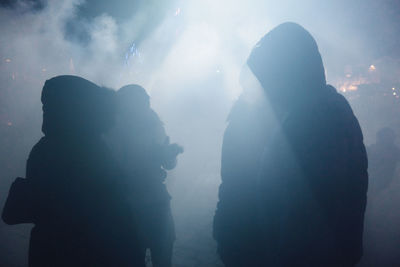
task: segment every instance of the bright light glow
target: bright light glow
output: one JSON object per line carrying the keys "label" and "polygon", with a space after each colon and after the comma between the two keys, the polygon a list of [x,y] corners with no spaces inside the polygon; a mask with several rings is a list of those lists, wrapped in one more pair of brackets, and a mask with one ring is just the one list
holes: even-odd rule
{"label": "bright light glow", "polygon": [[346,80],[341,83],[338,83],[337,87],[339,88],[339,91],[344,92],[350,91],[354,91],[358,90],[358,87],[363,84],[368,84],[370,83],[367,79],[363,78],[359,78],[355,80],[349,80],[351,81]]}
{"label": "bright light glow", "polygon": [[372,71],[376,70],[376,67],[374,65],[370,65],[369,70]]}

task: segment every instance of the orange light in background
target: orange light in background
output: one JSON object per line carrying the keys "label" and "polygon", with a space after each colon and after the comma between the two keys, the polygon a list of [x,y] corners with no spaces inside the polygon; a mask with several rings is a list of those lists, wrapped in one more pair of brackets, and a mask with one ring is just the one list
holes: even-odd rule
{"label": "orange light in background", "polygon": [[364,78],[359,78],[356,80],[347,80],[339,84],[338,85],[339,91],[343,92],[354,91],[358,90],[358,86],[364,84],[368,84],[369,82]]}
{"label": "orange light in background", "polygon": [[369,71],[373,71],[377,69],[376,68],[372,63],[369,68]]}
{"label": "orange light in background", "polygon": [[9,126],[12,126],[12,122],[7,122],[8,127]]}

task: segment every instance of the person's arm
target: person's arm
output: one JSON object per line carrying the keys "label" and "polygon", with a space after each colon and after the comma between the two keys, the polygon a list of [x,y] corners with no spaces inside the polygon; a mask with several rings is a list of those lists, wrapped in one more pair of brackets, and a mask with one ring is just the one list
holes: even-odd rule
{"label": "person's arm", "polygon": [[35,179],[39,174],[39,169],[38,162],[41,158],[40,154],[41,154],[42,141],[34,146],[27,161],[26,174],[26,178],[17,177],[10,188],[9,194],[2,212],[2,218],[5,223],[11,225],[25,223],[34,223],[35,221],[36,213],[38,205],[35,187]]}
{"label": "person's arm", "polygon": [[177,161],[177,156],[182,153],[183,153],[183,147],[182,147],[175,143],[171,144],[169,139],[161,122],[159,122],[155,130],[156,142],[158,145],[156,148],[157,151],[159,151],[161,158],[161,163],[162,167],[166,170],[171,170],[176,167]]}
{"label": "person's arm", "polygon": [[24,178],[18,177],[11,185],[7,199],[2,212],[2,218],[5,223],[9,225],[19,224],[24,223],[34,223],[34,218],[32,206],[31,207],[32,202],[30,201],[32,197],[32,186],[29,180]]}
{"label": "person's arm", "polygon": [[183,153],[183,148],[177,144],[176,143],[170,144],[169,143],[169,138],[167,138],[166,141],[167,144],[164,147],[164,159],[162,165],[166,170],[171,170],[176,167],[177,161],[177,156],[182,153]]}

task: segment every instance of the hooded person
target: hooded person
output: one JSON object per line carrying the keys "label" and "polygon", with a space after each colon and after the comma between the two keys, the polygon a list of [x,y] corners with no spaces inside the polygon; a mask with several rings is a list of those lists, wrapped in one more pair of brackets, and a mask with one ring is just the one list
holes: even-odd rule
{"label": "hooded person", "polygon": [[167,267],[172,265],[173,244],[175,240],[175,229],[170,204],[171,198],[164,183],[167,176],[167,170],[173,169],[177,162],[177,155],[183,152],[182,148],[176,144],[170,144],[169,139],[165,132],[164,126],[159,117],[150,106],[150,98],[143,87],[132,84],[120,88],[117,92],[117,113],[115,127],[107,134],[106,138],[116,159],[117,159],[123,173],[128,178],[127,189],[131,195],[130,199],[131,207],[137,219],[137,225],[139,234],[141,251],[141,259],[145,263],[146,250],[149,249],[151,256],[152,266],[159,267]]}
{"label": "hooded person", "polygon": [[335,88],[326,84],[324,67],[316,42],[310,34],[297,23],[283,23],[266,34],[253,49],[246,63],[259,81],[263,89],[277,120],[277,125],[271,128],[261,160],[258,185],[259,191],[260,227],[262,228],[263,266],[354,266],[362,257],[362,238],[368,181],[366,152],[363,142],[363,136],[358,122],[345,98],[336,92]]}
{"label": "hooded person", "polygon": [[400,160],[400,150],[396,144],[396,134],[394,130],[388,127],[384,127],[377,132],[376,137],[376,143],[371,145],[367,149],[370,167],[369,170],[370,177],[369,196],[374,198],[380,193],[390,187],[390,186],[396,175],[396,170],[398,163]]}
{"label": "hooded person", "polygon": [[26,179],[18,178],[12,187],[3,212],[3,219],[7,224],[33,223],[29,251],[29,266],[138,266],[134,254],[137,249],[133,220],[123,187],[123,179],[101,135],[112,126],[114,115],[114,93],[110,90],[102,88],[87,80],[74,76],[59,76],[46,81],[42,91],[43,115],[42,130],[45,136],[33,147],[27,162]]}
{"label": "hooded person", "polygon": [[398,190],[396,186],[399,177],[398,170],[398,166],[400,159],[400,150],[396,143],[396,133],[392,128],[384,127],[379,130],[376,134],[376,142],[367,147],[369,166],[368,170],[369,174],[368,201],[365,217],[364,244],[364,256],[359,266],[399,266],[400,260],[397,253],[393,253],[393,249],[397,249],[400,240],[397,238],[399,218],[392,217],[398,214],[398,207],[392,203],[398,203]]}

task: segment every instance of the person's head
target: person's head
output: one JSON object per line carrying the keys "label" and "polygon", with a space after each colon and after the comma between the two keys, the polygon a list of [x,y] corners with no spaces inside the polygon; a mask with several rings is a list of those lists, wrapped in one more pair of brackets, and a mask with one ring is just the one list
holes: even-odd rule
{"label": "person's head", "polygon": [[396,137],[394,130],[388,127],[384,127],[377,132],[376,138],[376,142],[377,144],[388,145],[394,145]]}
{"label": "person's head", "polygon": [[280,25],[270,31],[259,41],[253,49],[247,61],[248,66],[260,82],[268,97],[274,105],[289,106],[312,96],[317,90],[326,85],[325,74],[322,60],[316,42],[309,32],[299,25],[295,23],[287,22]]}
{"label": "person's head", "polygon": [[52,78],[46,81],[42,91],[41,99],[43,106],[43,118],[42,131],[47,136],[86,136],[99,135],[111,128],[114,122],[115,104],[115,93],[111,90],[99,86],[81,77],[65,75]]}
{"label": "person's head", "polygon": [[117,95],[118,111],[121,113],[128,113],[132,114],[141,113],[147,111],[145,110],[150,110],[150,98],[145,89],[139,85],[134,84],[130,84],[122,87],[117,91]]}

